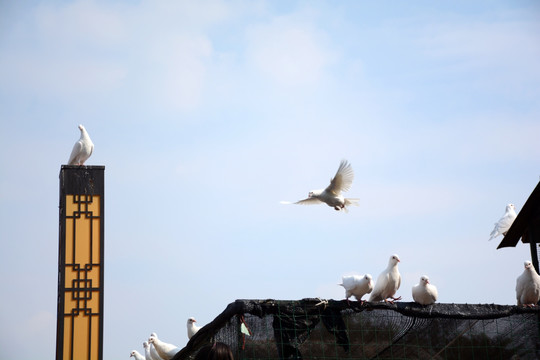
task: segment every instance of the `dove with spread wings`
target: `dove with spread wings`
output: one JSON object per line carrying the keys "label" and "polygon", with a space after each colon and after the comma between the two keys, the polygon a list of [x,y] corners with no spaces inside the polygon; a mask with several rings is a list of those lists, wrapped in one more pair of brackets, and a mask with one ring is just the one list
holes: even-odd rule
{"label": "dove with spread wings", "polygon": [[298,204],[307,205],[324,203],[338,211],[343,210],[347,211],[347,206],[353,205],[358,206],[359,199],[353,198],[345,198],[341,193],[350,190],[354,177],[354,173],[352,167],[346,160],[342,160],[338,169],[334,177],[332,178],[328,187],[324,189],[310,191],[307,198],[293,203],[284,201],[280,202],[283,204]]}

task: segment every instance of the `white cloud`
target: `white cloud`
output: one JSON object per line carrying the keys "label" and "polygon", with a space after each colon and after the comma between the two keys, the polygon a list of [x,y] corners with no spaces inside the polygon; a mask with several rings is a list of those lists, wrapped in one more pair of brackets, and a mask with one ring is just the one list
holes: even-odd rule
{"label": "white cloud", "polygon": [[[159,108],[190,109],[200,105],[206,82],[207,68],[213,54],[212,43],[205,29],[227,16],[227,9],[221,1],[212,1],[197,5],[186,2],[153,2],[134,5],[115,6],[84,0],[58,6],[43,5],[32,11],[20,22],[25,25],[12,28],[0,56],[0,72],[1,86],[11,91],[30,92],[42,97],[60,100],[81,95],[107,96],[115,90],[120,98],[142,101]],[[17,38],[25,38],[26,42],[15,42]]]}

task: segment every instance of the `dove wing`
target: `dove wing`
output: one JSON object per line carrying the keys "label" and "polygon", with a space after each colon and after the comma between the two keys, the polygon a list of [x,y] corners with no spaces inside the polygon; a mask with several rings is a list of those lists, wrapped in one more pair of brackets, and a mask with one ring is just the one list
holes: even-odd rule
{"label": "dove wing", "polygon": [[523,274],[517,278],[516,285],[516,291],[517,299],[519,300],[523,291],[525,282]]}
{"label": "dove wing", "polygon": [[162,360],[162,359],[159,355],[153,344],[150,344],[150,352],[152,359],[153,360]]}
{"label": "dove wing", "polygon": [[351,290],[356,286],[356,284],[354,276],[343,276],[342,279],[342,284],[341,284],[345,289],[350,291]]}
{"label": "dove wing", "polygon": [[428,287],[430,295],[430,296],[434,302],[437,301],[438,295],[438,291],[436,287],[434,285],[428,284],[429,285]]}
{"label": "dove wing", "polygon": [[386,270],[385,269],[378,277],[370,296],[369,301],[377,301],[384,300],[381,295],[384,290],[387,286],[388,282],[388,275]]}
{"label": "dove wing", "polygon": [[305,198],[307,199],[303,199],[296,202],[294,202],[294,204],[309,205],[318,204],[322,202],[316,198]]}
{"label": "dove wing", "polygon": [[76,165],[75,161],[77,156],[78,156],[81,151],[83,146],[82,145],[81,141],[77,141],[74,145],[70,157],[68,161],[68,165]]}
{"label": "dove wing", "polygon": [[330,185],[326,189],[326,191],[338,195],[343,191],[345,192],[350,189],[354,178],[354,173],[350,164],[346,160],[342,160],[336,174],[333,179],[331,179]]}
{"label": "dove wing", "polygon": [[515,216],[510,212],[508,212],[500,219],[498,223],[498,227],[501,229],[505,229],[505,230],[509,229],[515,219]]}

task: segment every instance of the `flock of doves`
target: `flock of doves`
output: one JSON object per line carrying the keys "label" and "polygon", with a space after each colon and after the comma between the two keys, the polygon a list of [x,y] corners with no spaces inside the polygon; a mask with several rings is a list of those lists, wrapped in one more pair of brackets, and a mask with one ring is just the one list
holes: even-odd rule
{"label": "flock of doves", "polygon": [[[401,297],[394,297],[401,284],[401,276],[398,269],[399,256],[394,254],[389,259],[387,268],[378,276],[375,284],[370,274],[360,275],[343,276],[340,286],[344,287],[346,300],[353,296],[363,304],[362,297],[370,293],[369,302],[375,302],[382,301],[390,303],[401,299]],[[359,198],[346,198],[341,194],[351,188],[354,176],[351,165],[344,159],[340,164],[335,176],[331,179],[330,184],[324,189],[310,191],[307,198],[294,202],[281,201],[285,204],[317,204],[324,203],[338,211],[348,211],[347,206],[358,205]],[[530,261],[524,261],[525,271],[516,279],[516,296],[518,306],[534,307],[540,300],[540,277]],[[169,360],[181,349],[177,346],[160,341],[156,334],[152,333],[149,339],[143,343],[145,351],[145,357],[135,350],[129,355],[139,360]],[[75,143],[67,165],[83,165],[92,154],[94,146],[84,126],[79,124],[81,134],[79,140]],[[414,301],[425,306],[437,302],[438,294],[437,288],[429,280],[428,276],[424,275],[412,289],[412,296]],[[499,219],[490,235],[490,240],[500,235],[505,235],[517,216],[514,204],[508,204],[504,215]],[[192,337],[199,329],[194,318],[189,318],[187,322],[188,339]]]}
{"label": "flock of doves", "polygon": [[[156,333],[151,333],[148,341],[144,341],[143,344],[145,354],[144,356],[136,350],[132,350],[129,357],[133,357],[137,360],[171,360],[177,352],[181,349],[175,345],[164,342],[158,338]],[[195,324],[196,320],[191,316],[187,321],[187,333],[189,340],[201,328]]]}

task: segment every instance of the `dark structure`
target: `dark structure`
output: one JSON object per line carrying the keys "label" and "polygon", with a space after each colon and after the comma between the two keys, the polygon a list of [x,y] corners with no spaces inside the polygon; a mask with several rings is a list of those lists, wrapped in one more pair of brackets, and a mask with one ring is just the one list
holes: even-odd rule
{"label": "dark structure", "polygon": [[538,245],[540,242],[540,182],[530,195],[523,207],[518,213],[517,217],[505,236],[497,248],[498,249],[506,247],[515,247],[521,238],[523,243],[530,243],[532,261],[537,272],[539,272],[538,253]]}
{"label": "dark structure", "polygon": [[538,359],[539,332],[537,319],[540,309],[489,304],[478,305],[462,304],[437,304],[425,306],[407,302],[399,302],[393,305],[384,303],[367,303],[314,299],[290,300],[270,300],[238,300],[232,303],[210,323],[201,328],[175,356],[173,360],[191,359],[201,347],[210,342],[224,342],[232,348],[236,360],[247,359],[335,359],[522,359]]}
{"label": "dark structure", "polygon": [[59,239],[59,259],[56,360],[103,360],[103,332],[104,268],[104,166],[75,166],[63,165],[60,174]]}

